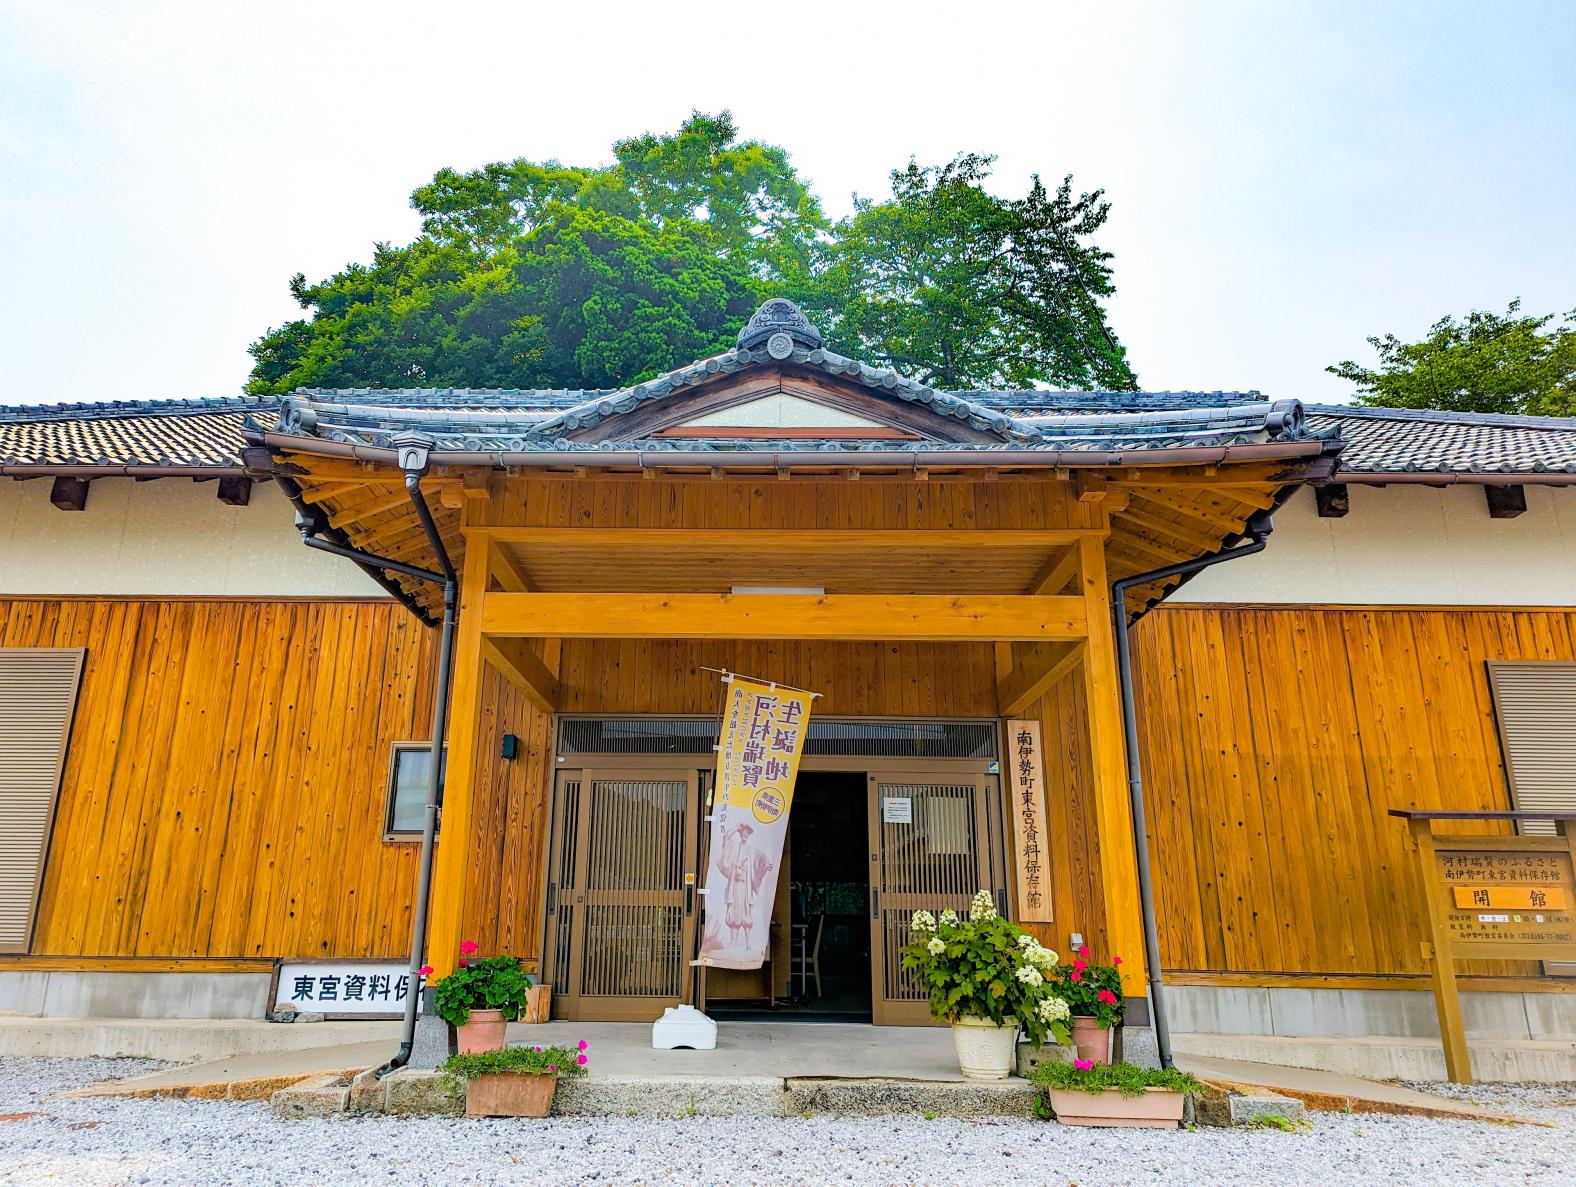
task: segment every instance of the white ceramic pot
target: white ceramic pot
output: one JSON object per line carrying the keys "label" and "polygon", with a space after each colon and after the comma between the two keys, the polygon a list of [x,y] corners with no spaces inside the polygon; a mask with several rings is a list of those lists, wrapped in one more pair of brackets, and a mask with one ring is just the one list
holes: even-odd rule
{"label": "white ceramic pot", "polygon": [[1011,1074],[1015,1053],[1018,1031],[1017,1026],[999,1026],[987,1019],[965,1016],[952,1024],[952,1032],[961,1072],[966,1079],[989,1080],[1005,1079]]}

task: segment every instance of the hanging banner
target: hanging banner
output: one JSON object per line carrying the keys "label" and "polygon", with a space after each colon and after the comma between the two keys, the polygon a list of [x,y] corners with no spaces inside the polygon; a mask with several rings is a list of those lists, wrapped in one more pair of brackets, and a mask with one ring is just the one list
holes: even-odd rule
{"label": "hanging banner", "polygon": [[768,950],[770,925],[796,775],[808,725],[813,694],[726,675],[727,696],[719,745],[710,837],[710,855],[705,884],[705,924],[697,964],[721,968],[748,969],[761,968]]}
{"label": "hanging banner", "polygon": [[1007,733],[1011,750],[1010,774],[1011,804],[1014,819],[1015,861],[1018,896],[1018,922],[1053,923],[1049,875],[1046,859],[1046,807],[1044,785],[1044,767],[1040,723],[1036,720],[1013,719],[1007,722]]}

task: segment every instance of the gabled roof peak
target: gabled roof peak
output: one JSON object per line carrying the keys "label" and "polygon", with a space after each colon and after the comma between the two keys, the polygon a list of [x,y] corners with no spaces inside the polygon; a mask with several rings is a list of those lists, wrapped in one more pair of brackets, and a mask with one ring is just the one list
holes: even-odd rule
{"label": "gabled roof peak", "polygon": [[812,351],[821,347],[824,342],[819,331],[793,302],[785,298],[772,298],[763,303],[738,334],[736,347],[740,350],[753,350],[764,346],[770,358],[780,360],[788,358],[797,346]]}

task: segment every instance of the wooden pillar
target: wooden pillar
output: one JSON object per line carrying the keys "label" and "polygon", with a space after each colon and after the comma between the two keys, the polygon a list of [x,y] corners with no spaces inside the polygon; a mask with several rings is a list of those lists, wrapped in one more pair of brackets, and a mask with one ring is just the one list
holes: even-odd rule
{"label": "wooden pillar", "polygon": [[489,578],[489,549],[483,540],[466,549],[461,582],[453,668],[442,810],[433,879],[426,960],[435,978],[445,976],[456,967],[465,907],[465,891],[470,858],[470,842],[475,786],[480,773],[478,749],[483,661],[482,604]]}
{"label": "wooden pillar", "polygon": [[1132,819],[1130,809],[1119,688],[1103,538],[1087,537],[1081,540],[1081,586],[1087,607],[1088,637],[1082,670],[1087,708],[1102,887],[1105,907],[1108,951],[1092,953],[1102,962],[1117,954],[1122,957],[1121,975],[1125,994],[1136,997],[1146,992],[1146,970]]}

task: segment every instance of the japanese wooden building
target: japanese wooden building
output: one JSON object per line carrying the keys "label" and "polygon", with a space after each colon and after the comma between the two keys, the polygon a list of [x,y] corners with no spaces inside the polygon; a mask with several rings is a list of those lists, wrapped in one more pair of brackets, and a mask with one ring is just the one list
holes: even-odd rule
{"label": "japanese wooden building", "polygon": [[[1442,424],[1217,393],[944,392],[834,354],[790,303],[764,305],[729,352],[621,391],[304,391],[277,402],[0,414],[5,473],[52,479],[49,531],[0,502],[8,563],[62,576],[8,577],[0,589],[0,711],[28,721],[33,800],[0,786],[0,807],[27,827],[0,884],[0,1007],[46,1012],[49,975],[257,979],[279,958],[403,958],[410,938],[444,577],[452,567],[457,617],[427,960],[445,970],[466,938],[528,959],[568,1018],[651,1018],[682,995],[698,908],[694,890],[724,669],[817,692],[767,968],[707,975],[709,1007],[801,1008],[903,1023],[919,1016],[894,954],[911,909],[962,906],[982,886],[1018,915],[1024,846],[1005,791],[1006,721],[1038,722],[1047,803],[1038,930],[1062,950],[1077,936],[1102,956],[1118,953],[1135,994],[1146,979],[1116,624],[1132,624],[1135,699],[1163,964],[1187,1029],[1251,1030],[1262,992],[1417,990],[1423,984],[1402,838],[1384,825],[1389,807],[1500,809],[1562,787],[1531,777],[1540,746],[1508,758],[1502,726],[1529,673],[1496,679],[1484,664],[1541,665],[1528,697],[1543,704],[1576,658],[1570,596],[1510,604],[1237,595],[1385,562],[1318,543],[1377,497],[1471,487],[1484,521],[1525,519],[1576,577],[1576,426],[1471,424],[1469,448],[1516,454],[1495,470],[1419,465],[1410,449]],[[127,589],[80,589],[53,551],[114,481],[143,501],[134,478],[220,479],[202,514],[118,539]],[[1482,969],[1464,985],[1480,995],[1566,1001],[1558,971],[1523,962]],[[1165,571],[1256,544],[1284,505],[1267,550],[1190,577]],[[825,988],[793,981],[795,942],[820,941]],[[267,531],[224,534],[213,510],[263,516]],[[1297,573],[1274,567],[1293,520]],[[1401,517],[1394,536],[1432,532],[1427,518]],[[92,458],[95,434],[131,456]]]}

